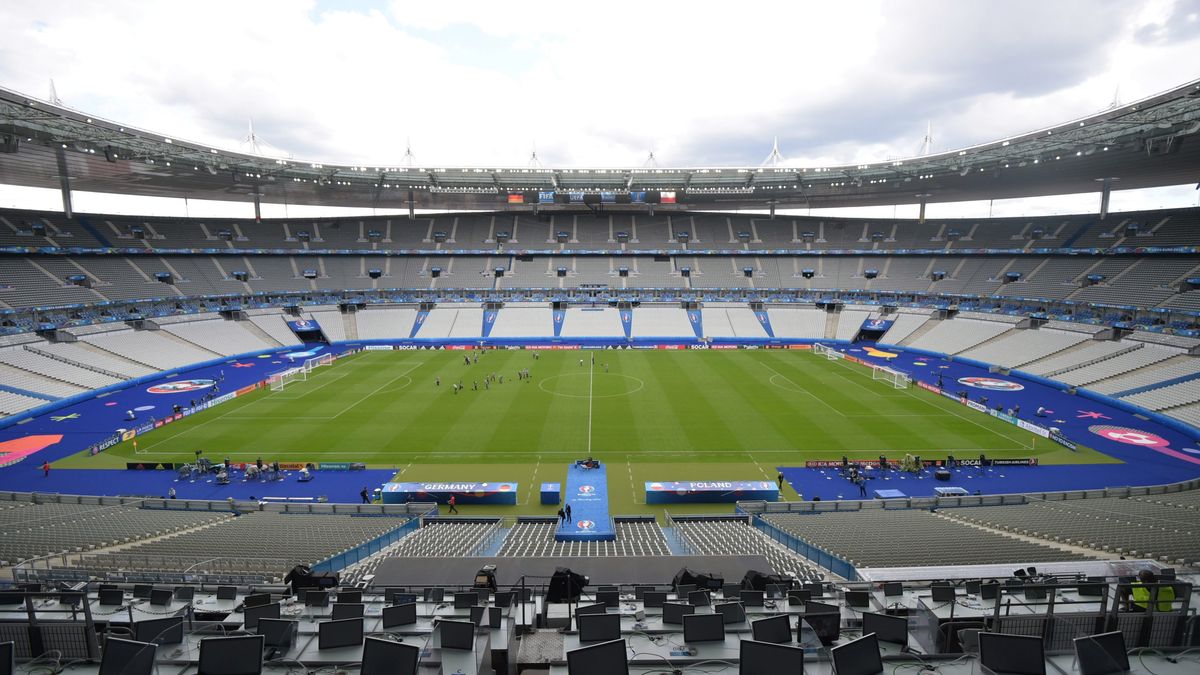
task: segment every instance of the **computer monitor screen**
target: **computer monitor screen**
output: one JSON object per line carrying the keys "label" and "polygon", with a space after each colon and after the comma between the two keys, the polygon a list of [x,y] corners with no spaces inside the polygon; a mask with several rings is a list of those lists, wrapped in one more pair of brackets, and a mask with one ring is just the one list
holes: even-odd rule
{"label": "computer monitor screen", "polygon": [[737,599],[742,589],[740,584],[734,583],[728,583],[723,585],[722,590],[721,588],[722,597],[728,600]]}
{"label": "computer monitor screen", "polygon": [[568,675],[629,675],[626,644],[624,640],[613,641],[592,645],[567,652]]}
{"label": "computer monitor screen", "polygon": [[133,597],[139,599],[150,599],[153,590],[153,586],[149,584],[135,584],[132,593]]}
{"label": "computer monitor screen", "polygon": [[763,607],[765,600],[765,594],[763,591],[751,590],[742,590],[739,596],[743,605],[749,607]]}
{"label": "computer monitor screen", "polygon": [[243,615],[245,629],[249,631],[255,630],[260,619],[265,618],[277,619],[280,618],[280,603],[271,603],[271,604],[245,608]]}
{"label": "computer monitor screen", "polygon": [[183,616],[173,616],[157,619],[139,621],[134,623],[134,639],[140,642],[152,642],[160,645],[181,644],[184,639]]}
{"label": "computer monitor screen", "polygon": [[1127,672],[1130,668],[1123,633],[1117,631],[1088,636],[1073,639],[1080,675],[1108,675]]}
{"label": "computer monitor screen", "polygon": [[323,608],[329,605],[329,591],[321,591],[309,590],[305,595],[304,602],[307,607]]}
{"label": "computer monitor screen", "polygon": [[804,665],[804,649],[777,643],[743,639],[740,644],[739,665],[739,675],[780,675],[784,673],[802,673]]}
{"label": "computer monitor screen", "polygon": [[586,615],[578,617],[579,642],[605,642],[620,639],[620,614],[606,614],[604,615]]}
{"label": "computer monitor screen", "polygon": [[298,622],[291,620],[260,618],[256,633],[264,637],[264,646],[280,650],[285,650],[293,644],[298,631]]}
{"label": "computer monitor screen", "polygon": [[170,605],[174,597],[173,591],[166,589],[155,589],[151,591],[150,600],[150,604],[153,606],[166,606]]}
{"label": "computer monitor screen", "polygon": [[900,582],[886,582],[883,586],[883,590],[885,597],[897,597],[903,595],[903,584]]}
{"label": "computer monitor screen", "polygon": [[513,592],[509,592],[496,592],[493,598],[493,605],[496,607],[506,608],[511,607],[514,603],[516,594]]}
{"label": "computer monitor screen", "polygon": [[359,603],[339,603],[332,604],[331,618],[336,620],[341,619],[359,618],[365,616],[365,604]]}
{"label": "computer monitor screen", "polygon": [[124,597],[122,591],[118,589],[106,589],[98,591],[99,605],[119,605],[123,604]]}
{"label": "computer monitor screen", "polygon": [[444,600],[444,588],[426,588],[424,591],[424,600],[427,602],[434,602],[439,603]]}
{"label": "computer monitor screen", "polygon": [[933,603],[950,603],[955,601],[955,591],[954,587],[948,584],[935,584],[931,586],[932,597]]}
{"label": "computer monitor screen", "polygon": [[986,600],[993,600],[998,597],[1000,585],[998,582],[989,582],[981,585],[980,594],[981,599]]}
{"label": "computer monitor screen", "polygon": [[639,585],[634,587],[634,594],[636,599],[642,600],[647,592],[655,591],[656,590],[655,586]]}
{"label": "computer monitor screen", "polygon": [[362,591],[355,589],[339,589],[336,594],[336,602],[341,603],[362,603]]}
{"label": "computer monitor screen", "polygon": [[683,617],[684,637],[685,643],[711,642],[724,640],[724,621],[722,616],[717,614],[692,614]]}
{"label": "computer monitor screen", "polygon": [[588,605],[581,605],[575,610],[576,615],[593,614],[603,614],[607,613],[607,609],[605,605],[601,604],[592,604]]}
{"label": "computer monitor screen", "polygon": [[189,602],[194,599],[195,588],[191,586],[182,586],[174,588],[174,593],[175,599],[180,601]]}
{"label": "computer monitor screen", "polygon": [[1086,583],[1082,583],[1077,586],[1077,592],[1082,597],[1103,597],[1108,589],[1108,585],[1104,577],[1089,577]]}
{"label": "computer monitor screen", "polygon": [[1042,637],[1023,636],[984,632],[979,634],[980,663],[998,675],[1045,675],[1045,661]]}
{"label": "computer monitor screen", "polygon": [[674,602],[669,602],[663,604],[663,616],[662,620],[664,624],[682,624],[685,616],[694,614],[696,608],[690,604]]}
{"label": "computer monitor screen", "polygon": [[418,646],[383,639],[370,637],[365,639],[361,665],[359,671],[360,675],[416,675],[420,650]]}
{"label": "computer monitor screen", "polygon": [[643,597],[644,607],[647,608],[661,608],[666,601],[669,595],[667,592],[653,591],[646,591]]}
{"label": "computer monitor screen", "polygon": [[716,613],[722,616],[725,624],[732,624],[745,622],[746,618],[743,606],[738,602],[730,602],[715,605],[714,609]]}
{"label": "computer monitor screen", "polygon": [[687,597],[688,603],[698,607],[705,607],[711,605],[711,599],[709,593],[703,590],[697,590],[689,593]]}
{"label": "computer monitor screen", "polygon": [[490,599],[491,595],[490,588],[478,588],[474,589],[477,596],[477,602],[480,604],[487,604]]}
{"label": "computer monitor screen", "polygon": [[503,617],[502,609],[498,607],[488,607],[486,626],[494,629],[502,627]]}
{"label": "computer monitor screen", "polygon": [[875,634],[867,634],[862,637],[845,644],[835,647],[831,651],[834,675],[877,675],[883,671],[881,656],[877,640]]}
{"label": "computer monitor screen", "polygon": [[1045,586],[1035,585],[1026,585],[1024,588],[1024,598],[1027,600],[1043,600],[1047,598],[1047,589]]}
{"label": "computer monitor screen", "polygon": [[81,591],[67,591],[58,594],[58,602],[61,604],[77,607],[81,605],[86,599],[86,594]]}
{"label": "computer monitor screen", "polygon": [[783,644],[792,642],[793,638],[789,616],[783,614],[775,616],[757,620],[751,622],[751,629],[754,640],[760,642]]}
{"label": "computer monitor screen", "polygon": [[398,626],[411,625],[417,623],[417,606],[415,602],[385,607],[382,611],[382,626],[384,629]]}
{"label": "computer monitor screen", "polygon": [[908,623],[906,617],[872,613],[863,613],[863,623],[862,630],[863,634],[874,633],[879,641],[902,645],[906,645],[908,641]]}
{"label": "computer monitor screen", "polygon": [[485,617],[485,611],[487,607],[480,605],[475,605],[470,608],[470,617],[471,623],[477,626],[481,625]]}
{"label": "computer monitor screen", "polygon": [[614,590],[615,591],[598,591],[596,594],[596,603],[605,605],[607,607],[618,607],[620,602],[619,592]]}
{"label": "computer monitor screen", "polygon": [[689,593],[698,589],[697,585],[693,584],[678,584],[675,589],[676,597],[679,599],[686,598]]}
{"label": "computer monitor screen", "polygon": [[153,672],[156,650],[156,644],[110,637],[105,642],[101,663],[98,671],[99,675],[149,675]]}
{"label": "computer monitor screen", "polygon": [[260,675],[262,668],[262,661],[265,639],[263,635],[205,638],[200,641],[200,653],[198,665],[198,675]]}
{"label": "computer monitor screen", "polygon": [[823,645],[829,646],[840,637],[840,613],[815,613],[811,614],[806,612],[799,620],[808,624]]}
{"label": "computer monitor screen", "polygon": [[768,598],[783,598],[789,588],[789,586],[785,584],[767,584],[765,587],[765,593]]}
{"label": "computer monitor screen", "polygon": [[217,600],[235,600],[237,596],[237,587],[233,586],[219,586],[217,589]]}
{"label": "computer monitor screen", "polygon": [[814,601],[810,601],[805,604],[804,614],[824,614],[829,613],[838,614],[840,613],[840,609],[838,605]]}
{"label": "computer monitor screen", "polygon": [[812,596],[810,590],[794,588],[791,588],[787,590],[788,606],[801,605],[809,602]]}
{"label": "computer monitor screen", "polygon": [[318,649],[331,649],[335,648],[361,645],[363,640],[364,619],[360,618],[345,619],[325,621],[318,624]]}
{"label": "computer monitor screen", "polygon": [[464,650],[470,651],[474,647],[475,625],[469,622],[457,621],[442,621],[437,625],[440,632],[441,647],[445,649]]}
{"label": "computer monitor screen", "polygon": [[397,589],[388,589],[385,594],[385,602],[389,605],[395,605],[413,603],[417,601],[417,594]]}
{"label": "computer monitor screen", "polygon": [[0,675],[14,675],[15,667],[15,644],[11,642],[0,642]]}
{"label": "computer monitor screen", "polygon": [[811,597],[822,597],[825,593],[826,585],[820,582],[804,583],[804,588],[811,592]]}
{"label": "computer monitor screen", "polygon": [[243,607],[246,608],[256,607],[266,605],[271,603],[271,595],[268,593],[256,593],[245,596],[243,600]]}
{"label": "computer monitor screen", "polygon": [[473,592],[454,593],[454,608],[459,609],[466,609],[478,603],[478,594]]}
{"label": "computer monitor screen", "polygon": [[870,607],[870,591],[848,590],[845,593],[845,600],[848,606],[854,608],[866,608]]}

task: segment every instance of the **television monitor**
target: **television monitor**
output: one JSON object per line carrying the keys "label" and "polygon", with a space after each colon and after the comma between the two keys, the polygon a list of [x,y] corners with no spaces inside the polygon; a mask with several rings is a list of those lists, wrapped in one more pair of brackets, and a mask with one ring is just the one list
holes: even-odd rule
{"label": "television monitor", "polygon": [[870,608],[870,591],[848,590],[844,593],[846,604],[852,608]]}
{"label": "television monitor", "polygon": [[777,616],[751,621],[751,631],[754,640],[759,642],[783,644],[792,642],[793,638],[789,616],[782,614]]}
{"label": "television monitor", "polygon": [[981,584],[980,595],[981,599],[986,600],[994,600],[998,597],[1000,585],[998,582],[990,582]]}
{"label": "television monitor", "polygon": [[332,605],[331,618],[335,620],[344,619],[359,618],[365,616],[365,604],[359,603],[345,603],[337,602]]}
{"label": "television monitor", "polygon": [[437,624],[440,635],[441,647],[445,649],[462,650],[469,651],[474,649],[475,625],[469,622],[459,621],[442,621]]}
{"label": "television monitor", "polygon": [[363,618],[343,619],[326,621],[318,623],[318,649],[330,649],[353,646],[361,646],[363,640],[364,622]]}
{"label": "television monitor", "polygon": [[310,590],[305,594],[304,601],[306,607],[323,608],[329,605],[329,591],[320,591]]}
{"label": "television monitor", "polygon": [[25,594],[18,591],[7,591],[3,592],[0,592],[0,605],[11,605],[24,604],[25,600]]}
{"label": "television monitor", "polygon": [[497,629],[502,627],[503,617],[502,609],[497,607],[489,607],[487,613],[487,627]]}
{"label": "television monitor", "polygon": [[863,622],[862,631],[864,635],[874,633],[879,641],[903,645],[908,645],[908,624],[907,617],[873,613],[863,613]]}
{"label": "television monitor", "polygon": [[470,620],[473,625],[480,626],[485,618],[485,611],[488,607],[481,605],[475,605],[470,608]]}
{"label": "television monitor", "polygon": [[389,605],[397,605],[417,602],[417,594],[399,589],[388,589],[385,593],[385,603]]}
{"label": "television monitor", "polygon": [[787,590],[788,606],[802,605],[810,601],[811,597],[811,591],[805,589],[791,588]]}
{"label": "television monitor", "polygon": [[132,594],[135,599],[149,599],[153,591],[153,585],[149,584],[135,584],[133,588]]}
{"label": "television monitor", "polygon": [[735,600],[738,598],[741,591],[741,585],[736,583],[728,583],[723,585],[721,592],[723,598],[727,600]]}
{"label": "television monitor", "polygon": [[651,585],[639,585],[634,587],[634,595],[637,600],[642,600],[647,592],[651,592],[656,590],[656,587]]}
{"label": "television monitor", "polygon": [[1177,572],[1175,568],[1160,568],[1157,575],[1160,581],[1166,581],[1175,580],[1177,577]]}
{"label": "television monitor", "polygon": [[831,613],[840,614],[840,608],[838,605],[813,601],[809,601],[805,606],[804,614],[815,613]]}
{"label": "television monitor", "polygon": [[1043,641],[1041,637],[1024,636],[987,632],[980,632],[979,636],[980,664],[998,675],[1046,675]]}
{"label": "television monitor", "polygon": [[615,590],[609,591],[597,591],[596,596],[596,603],[605,605],[607,607],[619,607],[620,603],[620,597],[619,592]]}
{"label": "television monitor", "polygon": [[593,614],[603,614],[607,613],[607,609],[605,605],[601,604],[591,604],[589,605],[582,605],[576,608],[575,615]]}
{"label": "television monitor", "polygon": [[14,675],[15,669],[15,643],[10,641],[8,642],[0,642],[0,675]]}
{"label": "television monitor", "polygon": [[567,652],[568,675],[629,675],[626,644],[624,640],[613,641],[591,645]]}
{"label": "television monitor", "polygon": [[877,639],[874,634],[867,634],[862,637],[845,644],[834,647],[831,651],[834,675],[877,675],[883,672],[883,665]]}
{"label": "television monitor", "polygon": [[840,613],[806,613],[799,620],[807,623],[822,644],[828,646],[837,640],[840,636]]}
{"label": "television monitor", "polygon": [[264,618],[279,619],[281,615],[280,612],[281,607],[279,603],[271,603],[269,604],[246,608],[244,609],[243,616],[244,628],[248,631],[254,631],[257,627],[258,621]]}
{"label": "television monitor", "polygon": [[174,594],[172,590],[166,589],[153,589],[149,598],[151,606],[169,606],[174,598]]}
{"label": "television monitor", "polygon": [[355,589],[339,589],[336,594],[336,602],[341,603],[362,603],[362,599],[363,595],[361,590]]}
{"label": "television monitor", "polygon": [[692,614],[683,616],[684,642],[689,644],[703,642],[723,641],[725,637],[724,628],[724,618],[718,614]]}
{"label": "television monitor", "polygon": [[58,594],[58,600],[59,604],[70,605],[68,606],[76,607],[80,606],[86,599],[86,594],[81,591],[66,591]]}
{"label": "television monitor", "polygon": [[619,586],[613,585],[600,585],[596,588],[598,592],[603,592],[607,591],[618,592],[619,590]]}
{"label": "television monitor", "polygon": [[444,601],[444,588],[426,588],[424,591],[424,600],[427,602],[439,603]]}
{"label": "television monitor", "polygon": [[980,595],[982,583],[980,580],[969,580],[964,583],[965,593],[969,595]]}
{"label": "television monitor", "polygon": [[382,627],[385,628],[416,624],[417,620],[417,606],[415,602],[385,607],[382,611]]}
{"label": "television monitor", "polygon": [[1123,632],[1118,631],[1074,638],[1074,646],[1080,675],[1109,675],[1127,672],[1130,668]]}
{"label": "television monitor", "polygon": [[643,597],[644,607],[647,608],[661,608],[666,601],[669,595],[667,592],[657,591],[646,591]]}
{"label": "television monitor", "polygon": [[103,589],[98,592],[98,596],[99,604],[103,606],[122,605],[124,601],[124,595],[122,591],[118,589]]}
{"label": "television monitor", "polygon": [[205,638],[200,641],[200,651],[197,675],[260,675],[262,671],[262,661],[265,639],[262,635]]}
{"label": "television monitor", "polygon": [[694,614],[696,608],[690,604],[674,602],[669,602],[663,604],[663,616],[662,620],[664,624],[682,624],[683,620],[686,615]]}
{"label": "television monitor", "polygon": [[746,616],[743,606],[738,602],[729,602],[715,605],[714,609],[716,613],[722,616],[725,624],[732,624],[741,623],[746,621]]}
{"label": "television monitor", "polygon": [[895,597],[902,596],[904,592],[902,582],[886,582],[883,586],[883,590],[885,597]]}
{"label": "television monitor", "polygon": [[812,597],[817,598],[825,596],[826,585],[821,582],[804,583],[804,588],[810,591]]}
{"label": "television monitor", "polygon": [[268,593],[256,593],[245,596],[243,600],[243,607],[246,608],[256,607],[266,605],[271,603],[271,595]]}
{"label": "television monitor", "polygon": [[454,594],[453,603],[454,608],[459,609],[467,609],[478,603],[478,594],[473,592],[462,592]]}
{"label": "television monitor", "polygon": [[264,638],[264,647],[282,651],[286,650],[294,644],[298,633],[298,622],[293,620],[266,618],[260,618],[256,632]]}
{"label": "television monitor", "polygon": [[780,675],[784,673],[795,674],[803,673],[805,649],[777,643],[743,639],[740,644],[739,661],[739,675]]}
{"label": "television monitor", "polygon": [[509,591],[505,591],[503,592],[496,592],[493,598],[493,604],[495,607],[508,608],[514,604],[516,593]]}
{"label": "television monitor", "polygon": [[110,637],[105,640],[101,662],[98,671],[98,675],[151,675],[154,668],[156,652],[156,644]]}
{"label": "television monitor", "polygon": [[136,641],[147,643],[153,642],[160,645],[181,644],[184,640],[184,621],[182,616],[173,616],[156,619],[138,621],[133,624],[133,636]]}
{"label": "television monitor", "polygon": [[367,637],[364,642],[364,648],[359,671],[360,675],[416,675],[421,650],[417,646],[374,637]]}
{"label": "television monitor", "polygon": [[765,600],[765,595],[764,591],[752,590],[742,590],[739,595],[740,600],[743,605],[747,607],[763,607]]}
{"label": "television monitor", "polygon": [[711,605],[711,599],[709,593],[703,590],[697,590],[689,593],[687,597],[688,604],[698,607],[706,607]]}
{"label": "television monitor", "polygon": [[948,584],[934,584],[931,586],[932,600],[935,603],[950,603],[955,602],[955,591],[954,587]]}
{"label": "television monitor", "polygon": [[233,586],[219,586],[217,589],[216,598],[219,600],[235,600],[237,596],[237,587]]}
{"label": "television monitor", "polygon": [[1029,600],[1042,600],[1047,599],[1047,589],[1045,586],[1037,585],[1026,585],[1024,588],[1024,599]]}
{"label": "television monitor", "polygon": [[579,642],[605,642],[620,639],[621,618],[619,614],[597,615],[586,615],[578,617],[578,624]]}
{"label": "television monitor", "polygon": [[1082,597],[1101,597],[1105,596],[1108,589],[1107,580],[1103,577],[1088,577],[1087,582],[1078,584],[1077,589],[1078,595]]}
{"label": "television monitor", "polygon": [[686,598],[689,593],[698,589],[698,586],[694,584],[678,584],[675,589],[676,598],[681,599]]}
{"label": "television monitor", "polygon": [[765,589],[766,597],[774,599],[783,598],[790,586],[786,584],[766,584]]}

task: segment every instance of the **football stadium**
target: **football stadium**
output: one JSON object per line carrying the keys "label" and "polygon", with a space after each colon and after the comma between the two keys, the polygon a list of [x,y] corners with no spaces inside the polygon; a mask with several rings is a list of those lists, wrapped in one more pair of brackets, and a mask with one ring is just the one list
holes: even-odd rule
{"label": "football stadium", "polygon": [[[542,164],[416,164],[409,151],[387,166],[287,156],[184,139],[59,100],[0,85],[0,185],[50,195],[53,205],[0,207],[0,673],[259,675],[326,672],[486,674],[817,673],[1192,673],[1200,671],[1200,569],[1200,205],[1112,209],[1124,193],[1200,182],[1200,79],[1081,116],[1056,108],[1021,131],[880,161],[787,162],[776,145],[763,164]],[[236,204],[238,217],[76,207],[91,194],[132,200]],[[995,200],[1063,200],[1083,194],[1091,206],[1069,212],[992,215]],[[988,202],[986,216],[941,216],[945,204]],[[315,208],[314,215],[281,215],[280,205]]]}

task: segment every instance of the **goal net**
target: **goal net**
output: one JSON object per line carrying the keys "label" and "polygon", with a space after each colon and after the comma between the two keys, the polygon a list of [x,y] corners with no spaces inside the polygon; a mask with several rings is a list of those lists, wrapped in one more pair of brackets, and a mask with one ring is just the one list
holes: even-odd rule
{"label": "goal net", "polygon": [[331,365],[333,362],[333,355],[328,354],[306,360],[303,365],[303,370],[306,372],[310,372],[317,367]]}
{"label": "goal net", "polygon": [[845,356],[842,353],[830,347],[820,344],[813,344],[813,350],[816,354],[824,356],[826,359],[831,361],[841,359]]}
{"label": "goal net", "polygon": [[905,389],[909,387],[912,379],[906,374],[883,366],[872,366],[872,373],[873,380],[883,380],[891,383],[895,389]]}
{"label": "goal net", "polygon": [[294,368],[272,375],[268,380],[271,391],[282,391],[287,384],[298,381],[306,381],[308,372],[305,368]]}

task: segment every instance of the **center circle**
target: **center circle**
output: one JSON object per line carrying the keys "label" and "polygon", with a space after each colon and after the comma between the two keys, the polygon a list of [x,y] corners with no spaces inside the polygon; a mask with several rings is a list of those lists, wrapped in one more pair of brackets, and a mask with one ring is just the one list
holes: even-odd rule
{"label": "center circle", "polygon": [[[549,394],[572,398],[606,398],[630,395],[644,388],[645,382],[639,378],[617,373],[566,373],[549,377],[539,381],[538,387]],[[589,385],[592,390],[589,395]]]}

